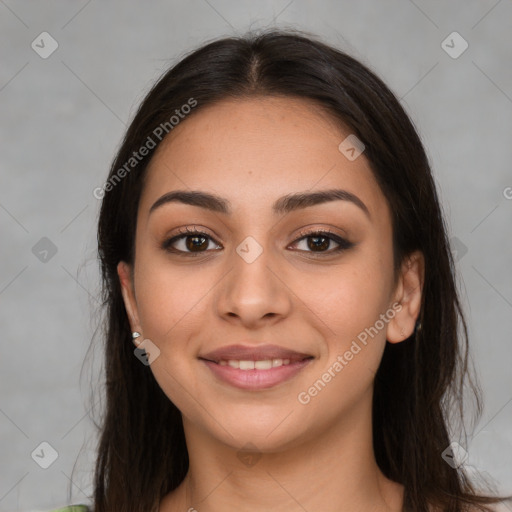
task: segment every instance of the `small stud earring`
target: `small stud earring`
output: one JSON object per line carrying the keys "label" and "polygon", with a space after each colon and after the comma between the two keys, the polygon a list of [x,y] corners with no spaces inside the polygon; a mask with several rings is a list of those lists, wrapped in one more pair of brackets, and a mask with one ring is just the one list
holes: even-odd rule
{"label": "small stud earring", "polygon": [[138,346],[139,344],[138,338],[142,337],[141,336],[141,334],[139,332],[135,331],[133,332],[132,333],[132,338],[136,345]]}

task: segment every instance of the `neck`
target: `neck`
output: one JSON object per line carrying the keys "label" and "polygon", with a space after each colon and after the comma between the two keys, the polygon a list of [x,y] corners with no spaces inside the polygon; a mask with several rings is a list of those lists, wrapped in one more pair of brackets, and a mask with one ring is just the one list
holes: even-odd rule
{"label": "neck", "polygon": [[294,441],[293,446],[278,452],[253,453],[244,457],[237,450],[215,441],[184,419],[184,425],[189,453],[189,470],[185,479],[177,489],[165,497],[161,504],[160,512],[171,512],[176,510],[204,512],[236,511],[253,512],[264,510],[279,512],[294,510],[333,512],[347,511],[356,512],[400,512],[402,504],[402,486],[387,479],[377,466],[373,452],[371,425],[371,407],[367,406],[351,415],[350,420],[336,422],[328,429],[314,434],[307,440]]}

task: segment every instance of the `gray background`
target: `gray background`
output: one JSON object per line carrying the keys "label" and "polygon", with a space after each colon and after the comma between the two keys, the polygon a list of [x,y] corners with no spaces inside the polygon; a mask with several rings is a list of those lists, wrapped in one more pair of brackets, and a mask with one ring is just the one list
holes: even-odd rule
{"label": "gray background", "polygon": [[[96,432],[90,419],[89,380],[98,381],[101,370],[101,349],[87,353],[98,319],[98,276],[95,252],[95,225],[99,203],[91,192],[103,182],[128,121],[152,82],[185,52],[210,39],[272,25],[310,30],[355,56],[377,71],[396,93],[418,127],[433,164],[459,266],[462,294],[469,321],[473,357],[485,395],[485,411],[466,447],[469,457],[467,464],[495,479],[502,492],[512,492],[512,344],[512,257],[512,143],[512,0],[464,1],[320,1],[304,0],[260,1],[208,0],[138,2],[128,1],[39,2],[0,0],[0,177],[0,216],[1,236],[0,299],[1,344],[0,369],[0,511],[48,509],[65,504],[70,487],[73,503],[89,501]],[[58,452],[58,457],[48,469],[42,469],[30,455],[45,440]],[[45,30],[59,43],[56,51],[44,60],[30,45]],[[456,30],[470,46],[456,59],[444,50],[460,51],[462,42],[445,38]],[[80,374],[85,356],[89,362]]]}

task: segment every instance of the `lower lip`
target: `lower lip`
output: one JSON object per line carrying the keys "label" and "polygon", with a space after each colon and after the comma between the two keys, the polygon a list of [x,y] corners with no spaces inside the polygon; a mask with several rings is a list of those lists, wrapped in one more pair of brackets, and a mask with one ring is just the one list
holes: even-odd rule
{"label": "lower lip", "polygon": [[313,360],[307,359],[302,361],[265,370],[252,369],[248,370],[242,370],[226,365],[222,366],[211,361],[202,360],[219,379],[238,388],[252,390],[258,390],[270,388],[290,379],[298,373]]}

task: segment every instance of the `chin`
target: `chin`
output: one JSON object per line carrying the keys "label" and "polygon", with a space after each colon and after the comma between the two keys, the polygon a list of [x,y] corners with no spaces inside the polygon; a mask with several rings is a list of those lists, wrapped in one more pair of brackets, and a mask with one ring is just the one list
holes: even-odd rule
{"label": "chin", "polygon": [[265,453],[282,451],[293,446],[301,443],[307,436],[308,427],[306,422],[298,416],[297,411],[290,407],[260,407],[244,407],[236,410],[231,414],[224,414],[220,416],[215,416],[215,422],[210,418],[202,418],[207,422],[205,426],[216,439],[238,451],[247,445],[251,445],[260,452]]}

